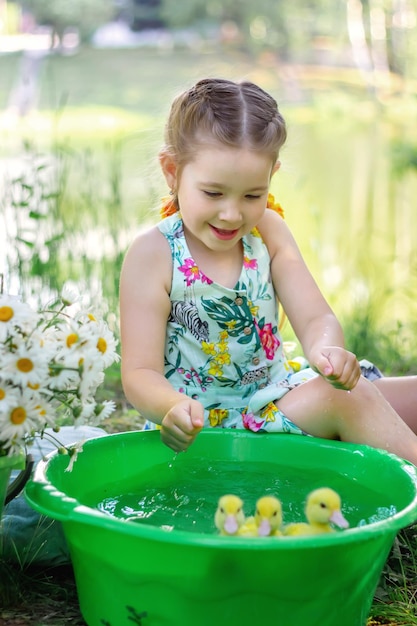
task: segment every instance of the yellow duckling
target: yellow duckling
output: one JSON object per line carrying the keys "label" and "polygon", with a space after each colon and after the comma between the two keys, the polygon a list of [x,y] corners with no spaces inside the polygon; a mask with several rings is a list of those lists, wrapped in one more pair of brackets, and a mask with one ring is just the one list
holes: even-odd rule
{"label": "yellow duckling", "polygon": [[245,522],[239,529],[237,534],[240,536],[278,536],[282,535],[281,529],[282,523],[282,506],[280,500],[273,496],[265,496],[257,500],[256,505],[255,515],[248,518]]}
{"label": "yellow duckling", "polygon": [[221,535],[236,535],[245,520],[243,509],[243,501],[237,496],[232,494],[228,494],[223,496],[219,499],[217,508],[214,519],[216,527]]}
{"label": "yellow duckling", "polygon": [[346,529],[349,525],[341,511],[341,500],[339,495],[333,490],[329,488],[320,488],[311,492],[308,496],[306,501],[305,512],[308,523],[291,523],[284,528],[283,534],[287,536],[306,535],[315,535],[335,532],[330,523],[334,524],[340,528]]}

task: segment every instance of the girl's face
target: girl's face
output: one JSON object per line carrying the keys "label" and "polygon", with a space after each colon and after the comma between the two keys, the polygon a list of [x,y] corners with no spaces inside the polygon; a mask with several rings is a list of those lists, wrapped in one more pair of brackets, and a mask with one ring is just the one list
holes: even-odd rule
{"label": "girl's face", "polygon": [[175,165],[168,175],[161,158],[161,163],[170,186],[176,189],[181,213],[186,233],[212,251],[225,251],[232,248],[257,225],[265,210],[271,177],[280,164],[272,165],[270,155],[245,148],[232,148],[217,143],[200,148],[191,162],[185,165],[178,177]]}

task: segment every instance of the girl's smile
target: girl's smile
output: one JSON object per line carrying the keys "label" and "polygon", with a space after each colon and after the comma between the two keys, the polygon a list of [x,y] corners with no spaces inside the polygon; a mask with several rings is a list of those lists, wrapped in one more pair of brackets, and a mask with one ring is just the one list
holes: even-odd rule
{"label": "girl's smile", "polygon": [[230,230],[220,229],[210,225],[211,228],[216,237],[221,240],[227,241],[235,238],[238,233],[239,233],[239,229]]}

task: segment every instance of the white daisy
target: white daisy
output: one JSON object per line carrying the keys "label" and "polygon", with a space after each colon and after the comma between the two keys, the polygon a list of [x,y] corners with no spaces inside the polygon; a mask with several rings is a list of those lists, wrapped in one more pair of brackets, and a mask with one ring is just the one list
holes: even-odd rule
{"label": "white daisy", "polygon": [[62,358],[60,361],[53,361],[50,365],[48,387],[51,391],[57,390],[58,391],[62,391],[70,389],[77,389],[80,382],[80,376],[78,372],[78,368],[65,362]]}
{"label": "white daisy", "polygon": [[0,429],[2,441],[6,448],[15,445],[23,446],[26,437],[36,430],[40,429],[39,416],[36,400],[30,392],[25,390],[18,393],[14,402],[11,402],[7,411],[1,414],[0,419]]}
{"label": "white daisy", "polygon": [[7,411],[11,403],[13,403],[16,401],[18,394],[18,390],[5,380],[0,377],[0,413]]}
{"label": "white daisy", "polygon": [[15,351],[5,355],[3,361],[3,369],[4,375],[12,379],[15,384],[24,387],[29,386],[37,388],[46,384],[48,380],[49,370],[49,365],[47,356],[40,346],[28,346],[22,342]]}
{"label": "white daisy", "polygon": [[116,409],[116,405],[114,401],[108,401],[106,400],[101,403],[96,405],[95,410],[95,414],[97,418],[97,424],[103,420],[107,419]]}
{"label": "white daisy", "polygon": [[76,426],[80,426],[88,423],[89,424],[91,423],[91,419],[94,415],[95,401],[90,401],[82,403],[77,400],[72,405],[72,409],[75,420]]}
{"label": "white daisy", "polygon": [[20,302],[16,297],[4,295],[0,295],[0,342],[3,342],[9,334],[13,334],[15,327],[19,327],[25,331],[29,331],[35,327],[37,322],[37,313],[34,312],[28,304]]}
{"label": "white daisy", "polygon": [[45,329],[40,326],[30,334],[30,336],[26,339],[27,343],[31,345],[38,346],[44,351],[45,357],[52,360],[57,352],[57,345],[56,336],[53,328],[49,328]]}
{"label": "white daisy", "polygon": [[71,369],[78,369],[81,363],[84,359],[85,354],[89,349],[92,334],[84,332],[83,327],[77,327],[73,322],[56,331],[56,341],[57,349],[55,361]]}
{"label": "white daisy", "polygon": [[102,370],[102,366],[100,362],[97,358],[92,349],[84,356],[82,363],[82,372],[79,387],[79,394],[82,401],[86,401],[95,394],[97,388],[101,385],[104,380],[104,374]]}
{"label": "white daisy", "polygon": [[76,287],[72,286],[67,282],[63,287],[61,293],[61,300],[65,306],[70,306],[74,304],[79,303],[81,299],[81,297]]}
{"label": "white daisy", "polygon": [[118,361],[120,358],[116,351],[117,342],[113,334],[109,329],[106,323],[102,320],[98,322],[85,325],[92,331],[92,341],[98,354],[96,355],[101,359],[102,367],[106,368],[114,362]]}
{"label": "white daisy", "polygon": [[57,410],[58,402],[51,401],[51,397],[39,394],[37,396],[33,396],[35,403],[35,407],[37,411],[38,415],[38,420],[41,425],[42,423],[42,428],[47,427],[54,428],[56,424]]}

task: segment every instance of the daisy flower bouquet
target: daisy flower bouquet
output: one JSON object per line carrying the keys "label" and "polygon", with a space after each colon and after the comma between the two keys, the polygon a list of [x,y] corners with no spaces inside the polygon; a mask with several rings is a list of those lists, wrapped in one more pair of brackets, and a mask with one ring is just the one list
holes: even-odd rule
{"label": "daisy flower bouquet", "polygon": [[0,293],[0,457],[19,455],[39,437],[47,436],[52,438],[61,452],[70,454],[75,459],[80,448],[74,447],[66,448],[59,443],[59,428],[63,423],[96,425],[111,414],[116,407],[113,401],[96,402],[95,396],[98,388],[104,379],[104,370],[119,358],[116,352],[116,341],[106,323],[81,306],[79,295],[64,287],[60,299],[51,306],[39,312],[17,298]]}

